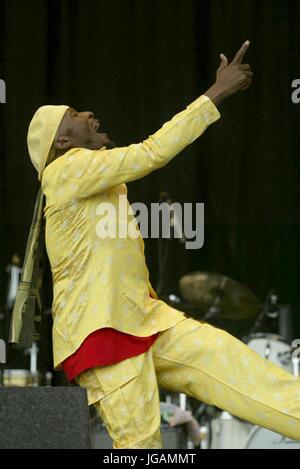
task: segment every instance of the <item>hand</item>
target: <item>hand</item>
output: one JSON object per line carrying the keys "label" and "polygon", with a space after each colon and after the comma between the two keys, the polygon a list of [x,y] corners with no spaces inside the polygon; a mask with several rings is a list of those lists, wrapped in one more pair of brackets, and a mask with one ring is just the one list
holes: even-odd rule
{"label": "hand", "polygon": [[228,65],[228,60],[224,54],[220,54],[221,63],[217,72],[217,76],[216,85],[223,89],[227,97],[232,95],[238,91],[246,90],[250,86],[252,82],[253,74],[251,70],[250,65],[246,64],[242,64],[244,56],[250,45],[250,41],[246,41],[242,46],[231,63]]}
{"label": "hand", "polygon": [[223,54],[220,55],[221,63],[217,71],[216,81],[214,85],[205,93],[215,104],[219,104],[222,100],[234,94],[238,91],[243,91],[249,88],[252,82],[253,74],[249,64],[242,64],[244,56],[250,45],[250,41],[246,41],[242,46],[235,56],[232,62],[228,63],[227,57]]}
{"label": "hand", "polygon": [[191,411],[189,411],[183,410],[178,407],[176,407],[172,416],[169,421],[169,425],[172,427],[179,425],[185,424],[191,421],[193,418]]}

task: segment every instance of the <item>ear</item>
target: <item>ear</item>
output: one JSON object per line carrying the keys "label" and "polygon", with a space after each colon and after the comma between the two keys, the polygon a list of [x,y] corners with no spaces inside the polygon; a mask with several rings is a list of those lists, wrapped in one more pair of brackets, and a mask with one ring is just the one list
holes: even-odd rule
{"label": "ear", "polygon": [[61,151],[66,151],[72,148],[73,148],[73,142],[71,137],[66,135],[62,135],[64,136],[57,137],[57,138],[54,143],[54,148]]}

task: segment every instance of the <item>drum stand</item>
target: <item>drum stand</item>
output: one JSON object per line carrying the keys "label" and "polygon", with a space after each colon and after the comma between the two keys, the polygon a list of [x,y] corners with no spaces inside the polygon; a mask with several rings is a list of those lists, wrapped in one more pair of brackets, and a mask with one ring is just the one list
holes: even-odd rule
{"label": "drum stand", "polygon": [[273,319],[277,318],[279,314],[278,307],[278,297],[274,290],[271,290],[268,294],[266,298],[260,313],[257,318],[250,332],[250,335],[256,332],[260,328],[265,317],[269,317]]}
{"label": "drum stand", "polygon": [[37,358],[39,349],[38,348],[36,342],[32,342],[32,347],[26,350],[24,354],[30,354],[30,373],[32,381],[32,386],[39,386],[39,379],[37,367]]}
{"label": "drum stand", "polygon": [[300,376],[300,355],[297,356],[295,353],[292,357],[293,373],[294,376],[299,378]]}
{"label": "drum stand", "polygon": [[4,366],[6,362],[6,345],[4,341],[0,339],[0,387],[3,386],[3,372]]}

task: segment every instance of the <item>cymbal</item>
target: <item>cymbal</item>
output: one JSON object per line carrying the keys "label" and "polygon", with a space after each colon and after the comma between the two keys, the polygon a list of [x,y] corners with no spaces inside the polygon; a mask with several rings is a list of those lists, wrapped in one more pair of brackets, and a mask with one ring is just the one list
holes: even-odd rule
{"label": "cymbal", "polygon": [[206,315],[214,308],[214,312],[211,317],[217,317],[221,319],[238,320],[244,320],[252,318],[256,316],[261,308],[261,304],[257,297],[245,286],[238,282],[224,275],[220,274],[205,272],[198,272],[198,271],[182,277],[179,282],[179,289],[182,296],[188,302],[197,307]]}

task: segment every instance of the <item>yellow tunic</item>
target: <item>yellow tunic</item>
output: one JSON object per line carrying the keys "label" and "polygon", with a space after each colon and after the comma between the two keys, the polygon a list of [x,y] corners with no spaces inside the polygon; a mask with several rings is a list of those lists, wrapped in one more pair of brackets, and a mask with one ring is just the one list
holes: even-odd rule
{"label": "yellow tunic", "polygon": [[[158,300],[149,282],[149,275],[144,256],[144,244],[141,236],[111,239],[100,239],[97,234],[97,225],[100,219],[99,212],[99,205],[108,202],[114,205],[118,212],[119,194],[128,194],[125,183],[144,177],[152,171],[164,166],[176,155],[201,135],[209,125],[219,119],[220,114],[209,98],[201,96],[183,111],[176,115],[157,132],[141,143],[119,148],[94,150],[76,148],[69,151],[49,165],[44,172],[42,183],[42,189],[46,197],[45,215],[46,219],[46,245],[52,271],[54,289],[53,306],[53,342],[54,366],[58,367],[67,357],[74,353],[89,334],[98,329],[107,327],[138,336],[147,336],[169,328],[184,319],[183,313],[171,308],[162,301]],[[133,213],[128,210],[128,224],[133,218]]]}

